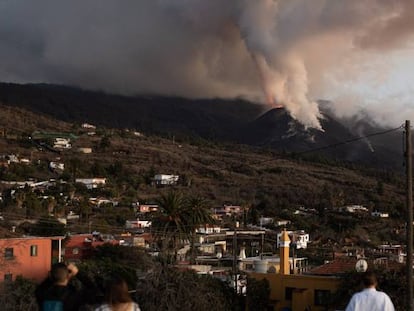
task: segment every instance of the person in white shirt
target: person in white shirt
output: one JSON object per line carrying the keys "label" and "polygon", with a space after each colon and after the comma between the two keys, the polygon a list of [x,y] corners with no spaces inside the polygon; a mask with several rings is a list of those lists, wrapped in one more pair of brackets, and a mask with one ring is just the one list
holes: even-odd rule
{"label": "person in white shirt", "polygon": [[365,288],[360,292],[353,295],[347,307],[346,306],[346,311],[395,311],[394,305],[389,297],[386,293],[376,290],[377,282],[376,275],[372,272],[365,272],[362,281]]}

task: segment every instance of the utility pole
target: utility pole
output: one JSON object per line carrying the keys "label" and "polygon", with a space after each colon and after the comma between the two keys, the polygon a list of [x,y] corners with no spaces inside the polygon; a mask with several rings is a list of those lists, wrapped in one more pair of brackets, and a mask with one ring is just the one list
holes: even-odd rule
{"label": "utility pole", "polygon": [[408,289],[407,302],[407,311],[413,311],[413,202],[412,179],[412,144],[410,122],[408,119],[405,124],[406,152],[406,182],[407,188],[406,192],[407,218],[407,224],[406,228],[407,238],[407,255],[406,259],[407,271],[407,285]]}
{"label": "utility pole", "polygon": [[240,222],[236,221],[233,236],[233,273],[235,290],[236,294],[238,293],[237,278],[237,237],[237,228],[239,227],[239,223]]}

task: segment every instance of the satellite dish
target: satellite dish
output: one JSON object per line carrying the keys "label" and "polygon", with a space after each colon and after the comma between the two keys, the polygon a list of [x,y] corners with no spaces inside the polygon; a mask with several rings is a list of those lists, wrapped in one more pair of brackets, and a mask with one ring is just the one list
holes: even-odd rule
{"label": "satellite dish", "polygon": [[368,267],[367,261],[364,259],[359,259],[356,264],[355,267],[356,271],[359,272],[366,272]]}

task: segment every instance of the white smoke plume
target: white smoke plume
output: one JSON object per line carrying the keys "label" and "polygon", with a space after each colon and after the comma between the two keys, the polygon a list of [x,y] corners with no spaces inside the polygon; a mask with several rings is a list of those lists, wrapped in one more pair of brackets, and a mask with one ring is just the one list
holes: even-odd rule
{"label": "white smoke plume", "polygon": [[[172,0],[101,0],[89,1],[39,0],[35,1],[15,0],[0,0],[0,80],[15,82],[45,82],[67,84],[125,94],[145,93],[194,97],[244,97],[274,105],[284,105],[291,115],[307,127],[321,129],[320,122],[321,115],[316,100],[324,97],[330,99],[341,98],[336,109],[342,113],[352,113],[365,104],[364,87],[360,87],[358,97],[364,99],[357,105],[349,99],[353,90],[347,87],[364,76],[371,77],[375,72],[376,82],[366,94],[371,95],[381,86],[388,83],[387,77],[394,66],[386,66],[388,60],[400,53],[412,54],[414,27],[414,0]],[[376,98],[378,104],[367,109],[382,117],[388,108],[386,100]],[[410,88],[403,96],[413,98],[414,91]],[[406,109],[414,118],[414,110]]]}

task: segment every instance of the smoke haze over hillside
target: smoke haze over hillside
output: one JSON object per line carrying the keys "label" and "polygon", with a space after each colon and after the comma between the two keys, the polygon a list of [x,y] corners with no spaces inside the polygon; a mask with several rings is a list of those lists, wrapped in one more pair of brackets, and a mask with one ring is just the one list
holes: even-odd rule
{"label": "smoke haze over hillside", "polygon": [[392,87],[406,78],[406,73],[399,75],[395,68],[405,71],[403,63],[412,56],[414,25],[414,2],[410,0],[229,0],[126,0],[121,2],[112,0],[80,1],[39,0],[35,1],[13,0],[0,0],[0,80],[15,82],[45,82],[65,84],[126,94],[150,93],[191,97],[232,97],[241,96],[273,105],[278,104],[284,105],[293,117],[308,127],[320,128],[320,113],[316,100],[322,98],[336,100],[336,111],[343,115],[355,114],[361,107],[372,112],[380,122],[393,123],[408,116],[402,116],[393,120],[386,117],[392,103],[399,102],[401,110],[414,117],[413,108],[404,104],[414,97],[413,87],[408,85],[403,94]]}

